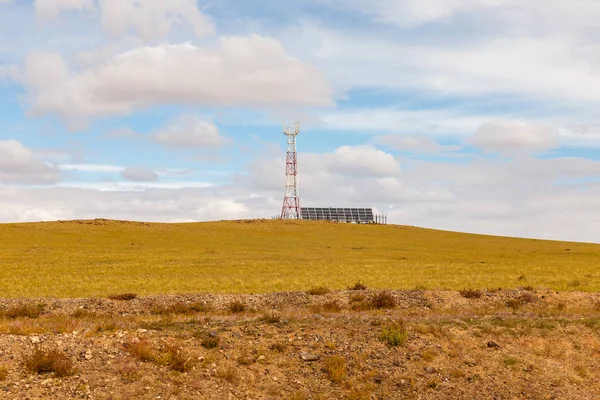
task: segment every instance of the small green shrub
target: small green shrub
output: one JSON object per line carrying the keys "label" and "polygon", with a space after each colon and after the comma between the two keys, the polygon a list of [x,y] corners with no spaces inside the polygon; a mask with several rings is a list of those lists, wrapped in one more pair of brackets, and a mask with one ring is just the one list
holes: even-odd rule
{"label": "small green shrub", "polygon": [[404,346],[408,338],[408,332],[403,322],[396,322],[386,325],[382,330],[380,334],[380,339],[385,342],[388,346],[393,347],[400,346]]}

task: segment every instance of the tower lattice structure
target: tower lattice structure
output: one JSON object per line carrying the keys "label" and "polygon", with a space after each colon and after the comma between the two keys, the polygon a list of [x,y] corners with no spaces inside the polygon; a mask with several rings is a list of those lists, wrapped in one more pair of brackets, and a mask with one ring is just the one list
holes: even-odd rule
{"label": "tower lattice structure", "polygon": [[301,219],[301,212],[299,192],[298,181],[298,166],[297,161],[296,138],[300,131],[300,124],[298,122],[289,127],[283,126],[283,134],[287,136],[286,172],[285,193],[281,215],[282,219]]}

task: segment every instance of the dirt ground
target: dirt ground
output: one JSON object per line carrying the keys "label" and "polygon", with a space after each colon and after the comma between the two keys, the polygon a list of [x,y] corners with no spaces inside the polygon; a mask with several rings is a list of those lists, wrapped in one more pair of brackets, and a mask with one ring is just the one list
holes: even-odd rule
{"label": "dirt ground", "polygon": [[82,299],[0,299],[0,399],[441,399],[600,399],[600,293],[560,292],[535,290],[455,291],[388,291],[352,290],[329,292],[324,290],[256,295],[189,295],[155,296],[123,300],[102,298]]}

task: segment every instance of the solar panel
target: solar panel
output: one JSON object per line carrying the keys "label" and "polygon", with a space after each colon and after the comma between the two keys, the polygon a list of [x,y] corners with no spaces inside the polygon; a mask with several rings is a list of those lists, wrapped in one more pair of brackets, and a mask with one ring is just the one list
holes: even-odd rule
{"label": "solar panel", "polygon": [[301,218],[305,220],[326,220],[342,222],[365,223],[374,223],[374,216],[372,208],[319,208],[301,207]]}

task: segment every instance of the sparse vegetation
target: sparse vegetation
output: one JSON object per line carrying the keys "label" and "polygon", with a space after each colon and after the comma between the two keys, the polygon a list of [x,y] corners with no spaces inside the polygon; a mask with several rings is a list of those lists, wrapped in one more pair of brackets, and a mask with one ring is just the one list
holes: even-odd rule
{"label": "sparse vegetation", "polygon": [[[167,398],[226,398],[231,393],[252,393],[256,398],[289,397],[298,391],[312,398],[343,398],[352,399],[391,398],[397,393],[435,394],[444,397],[476,398],[482,393],[492,392],[501,397],[509,397],[514,384],[536,378],[536,385],[520,387],[520,395],[533,399],[550,392],[562,398],[576,392],[583,398],[596,398],[600,388],[594,373],[600,349],[597,338],[600,319],[594,309],[598,295],[545,290],[527,291],[521,288],[505,290],[485,296],[475,303],[462,300],[457,291],[420,292],[410,291],[388,291],[397,301],[397,307],[381,311],[373,308],[339,315],[315,315],[312,308],[331,301],[345,305],[350,293],[336,290],[324,298],[288,293],[248,296],[203,295],[143,298],[133,303],[114,304],[107,300],[47,300],[47,309],[40,318],[0,319],[0,343],[6,356],[22,345],[55,346],[77,367],[77,377],[61,383],[52,371],[40,378],[24,377],[23,372],[33,373],[25,367],[25,357],[15,360],[9,357],[0,360],[0,386],[11,399],[13,394],[26,398],[53,397],[104,398],[109,391],[137,398],[161,396]],[[208,299],[217,307],[208,314],[199,316],[167,312],[158,316],[154,312],[157,307],[167,309],[174,304],[191,304]],[[228,315],[228,305],[239,298],[262,313],[243,318]],[[503,305],[508,299],[526,302],[528,307],[507,313]],[[23,299],[2,299],[5,310],[15,304],[37,304]],[[369,303],[377,292],[363,291],[355,303]],[[115,324],[114,332],[96,331],[97,324]],[[86,312],[73,316],[84,305]],[[426,308],[434,300],[435,307]]]}
{"label": "sparse vegetation", "polygon": [[261,321],[266,322],[264,323],[274,324],[279,323],[281,320],[281,316],[278,314],[273,312],[270,312],[266,313],[261,317]]}
{"label": "sparse vegetation", "polygon": [[324,286],[318,286],[320,287],[315,287],[308,290],[307,293],[310,295],[325,295],[331,292],[331,289],[328,288]]}
{"label": "sparse vegetation", "polygon": [[209,334],[203,337],[201,343],[202,347],[206,348],[207,349],[213,349],[218,347],[220,343],[220,339],[217,335],[213,335]]}
{"label": "sparse vegetation", "polygon": [[57,377],[63,377],[71,375],[74,373],[74,365],[72,360],[64,353],[55,347],[45,348],[38,346],[36,346],[31,352],[24,355],[23,362],[26,371],[36,374],[53,373]]}
{"label": "sparse vegetation", "polygon": [[380,309],[390,309],[396,307],[396,301],[392,294],[388,291],[384,291],[378,293],[371,298],[371,303],[373,308]]}
{"label": "sparse vegetation", "polygon": [[341,356],[333,356],[328,358],[324,362],[324,370],[329,380],[337,384],[347,377],[347,363],[345,358]]}
{"label": "sparse vegetation", "polygon": [[367,290],[367,286],[362,283],[359,281],[352,286],[348,288],[348,290],[352,290],[356,291]]}
{"label": "sparse vegetation", "polygon": [[230,383],[236,383],[239,379],[239,371],[235,364],[231,362],[226,362],[217,368],[216,373],[217,377]]}
{"label": "sparse vegetation", "polygon": [[463,289],[459,291],[459,293],[462,297],[470,299],[478,299],[482,297],[483,293],[481,290],[473,289]]}
{"label": "sparse vegetation", "polygon": [[245,303],[241,301],[232,301],[228,306],[229,311],[232,313],[242,313],[246,311],[247,307]]}
{"label": "sparse vegetation", "polygon": [[125,301],[129,301],[137,298],[137,294],[135,293],[123,293],[119,294],[113,294],[108,296],[108,298],[112,300]]}
{"label": "sparse vegetation", "polygon": [[321,306],[321,309],[325,312],[330,312],[335,313],[340,312],[342,311],[342,307],[338,301],[336,300],[325,301]]}
{"label": "sparse vegetation", "polygon": [[380,335],[380,339],[385,342],[388,346],[393,347],[400,346],[404,346],[408,338],[408,332],[404,323],[402,322],[396,322],[386,325],[382,330]]}
{"label": "sparse vegetation", "polygon": [[163,363],[167,365],[173,370],[179,372],[189,372],[192,368],[194,364],[194,358],[183,349],[173,344],[167,344],[164,348],[163,353],[161,357]]}
{"label": "sparse vegetation", "polygon": [[40,303],[36,304],[23,304],[12,306],[5,310],[0,311],[0,316],[12,319],[23,318],[37,318],[43,314],[45,307],[45,303]]}
{"label": "sparse vegetation", "polygon": [[145,339],[141,339],[135,338],[135,339],[124,344],[125,350],[134,357],[144,362],[150,362],[156,360],[156,355],[149,341]]}

